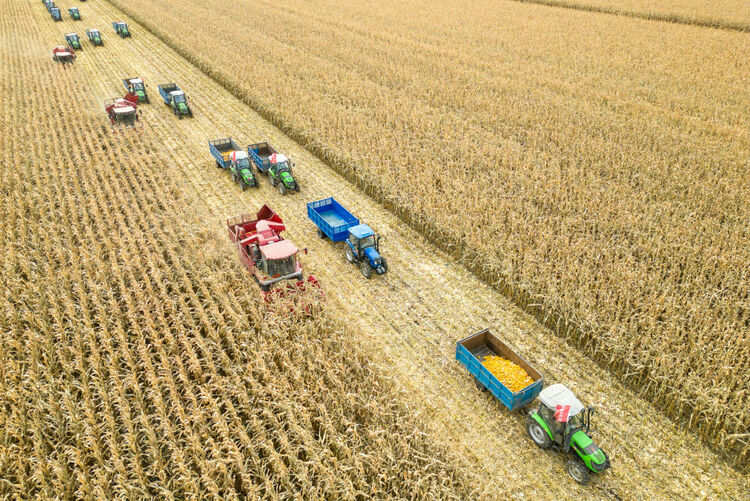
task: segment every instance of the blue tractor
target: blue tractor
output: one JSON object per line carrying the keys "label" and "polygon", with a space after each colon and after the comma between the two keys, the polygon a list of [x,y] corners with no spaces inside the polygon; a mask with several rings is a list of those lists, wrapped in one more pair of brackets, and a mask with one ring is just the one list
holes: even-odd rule
{"label": "blue tractor", "polygon": [[308,203],[308,217],[318,228],[318,234],[320,238],[328,238],[334,242],[346,241],[345,253],[347,260],[351,263],[358,263],[361,271],[366,278],[370,279],[374,273],[381,275],[387,272],[388,268],[386,261],[380,254],[380,238],[367,224],[360,224],[359,220],[333,198],[329,197],[321,200]]}
{"label": "blue tractor", "polygon": [[386,273],[388,268],[385,258],[382,257],[379,251],[380,243],[380,236],[376,235],[372,229],[366,224],[360,224],[349,229],[349,236],[347,240],[346,257],[350,263],[359,263],[360,268],[364,276],[369,279],[375,273],[380,275]]}

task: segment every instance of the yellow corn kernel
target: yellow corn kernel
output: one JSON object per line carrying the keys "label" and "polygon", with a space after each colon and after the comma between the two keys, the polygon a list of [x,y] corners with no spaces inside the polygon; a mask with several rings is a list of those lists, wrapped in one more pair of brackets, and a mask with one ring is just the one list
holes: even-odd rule
{"label": "yellow corn kernel", "polygon": [[523,368],[507,359],[496,355],[490,355],[483,359],[482,364],[505,386],[513,392],[517,392],[525,388],[534,382],[534,381],[526,372]]}

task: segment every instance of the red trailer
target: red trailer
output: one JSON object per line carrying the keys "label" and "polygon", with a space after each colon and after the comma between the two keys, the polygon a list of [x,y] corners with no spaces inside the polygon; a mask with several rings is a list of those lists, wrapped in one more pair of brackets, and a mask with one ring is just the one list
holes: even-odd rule
{"label": "red trailer", "polygon": [[136,121],[138,121],[137,107],[138,103],[138,96],[134,93],[130,92],[122,98],[111,98],[104,101],[104,106],[112,125],[121,124],[128,126],[134,126]]}
{"label": "red trailer", "polygon": [[[302,268],[297,259],[298,249],[294,244],[282,237],[280,233],[286,229],[281,217],[265,204],[255,216],[249,215],[243,215],[227,220],[229,236],[238,248],[240,260],[254,277],[264,292],[270,291],[272,285],[288,280],[295,280],[297,286],[304,287],[303,274]],[[317,287],[317,280],[310,275],[306,282]]]}

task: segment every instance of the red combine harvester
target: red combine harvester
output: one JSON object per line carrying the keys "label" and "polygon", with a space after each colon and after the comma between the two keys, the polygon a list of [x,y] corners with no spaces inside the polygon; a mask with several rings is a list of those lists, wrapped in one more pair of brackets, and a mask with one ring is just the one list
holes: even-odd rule
{"label": "red combine harvester", "polygon": [[[297,287],[304,289],[306,283],[319,288],[317,280],[311,275],[304,282],[302,268],[297,259],[298,248],[279,234],[286,229],[280,216],[265,204],[254,218],[250,215],[243,215],[227,220],[229,236],[238,248],[240,260],[255,278],[265,294],[271,291],[271,286],[280,282],[288,280],[294,280]],[[283,289],[278,289],[273,292],[283,291]]]}
{"label": "red combine harvester", "polygon": [[69,47],[63,46],[56,46],[53,50],[53,60],[64,64],[68,63],[72,63],[76,57],[73,49]]}
{"label": "red combine harvester", "polygon": [[138,97],[135,93],[130,92],[122,98],[112,98],[105,100],[104,105],[109,118],[112,125],[120,124],[126,126],[135,126],[135,122],[139,120],[137,111]]}

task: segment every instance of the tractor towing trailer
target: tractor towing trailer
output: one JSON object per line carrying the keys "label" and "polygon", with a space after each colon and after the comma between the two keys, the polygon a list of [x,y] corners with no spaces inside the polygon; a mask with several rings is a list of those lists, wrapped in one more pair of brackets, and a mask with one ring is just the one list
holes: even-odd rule
{"label": "tractor towing trailer", "polygon": [[262,142],[249,145],[247,149],[248,154],[256,166],[258,172],[268,174],[271,185],[278,188],[280,194],[284,195],[288,191],[300,191],[299,183],[293,175],[292,170],[293,164],[287,156],[279,153],[267,142]]}
{"label": "tractor towing trailer", "polygon": [[184,116],[188,116],[192,117],[192,112],[187,103],[187,99],[184,92],[174,83],[158,85],[158,89],[166,105],[170,106],[175,114],[181,119]]}
{"label": "tractor towing trailer", "polygon": [[256,178],[253,174],[251,165],[247,153],[231,138],[225,138],[223,139],[213,140],[208,142],[211,155],[214,157],[218,168],[229,169],[231,174],[232,180],[239,185],[243,191],[248,187],[256,187],[259,185]]}
{"label": "tractor towing trailer", "polygon": [[[527,407],[539,397],[539,405],[530,410],[526,422],[527,432],[532,441],[542,449],[555,448],[573,456],[565,465],[569,475],[577,482],[584,485],[589,482],[591,473],[600,474],[610,467],[609,457],[590,439],[591,432],[590,425],[594,407],[585,408],[570,389],[561,384],[556,384],[543,388],[544,378],[526,361],[486,328],[457,342],[456,359],[467,368],[479,390],[489,392],[511,411]],[[524,388],[513,391],[500,381],[484,364],[487,357],[500,356],[524,370],[532,381]]]}
{"label": "tractor towing trailer", "polygon": [[369,279],[376,273],[380,275],[386,273],[388,269],[387,263],[380,253],[380,238],[367,224],[360,224],[359,220],[332,197],[308,203],[307,207],[308,217],[318,228],[318,237],[323,238],[328,238],[334,242],[346,241],[345,252],[347,260],[351,263],[358,263],[362,274]]}

